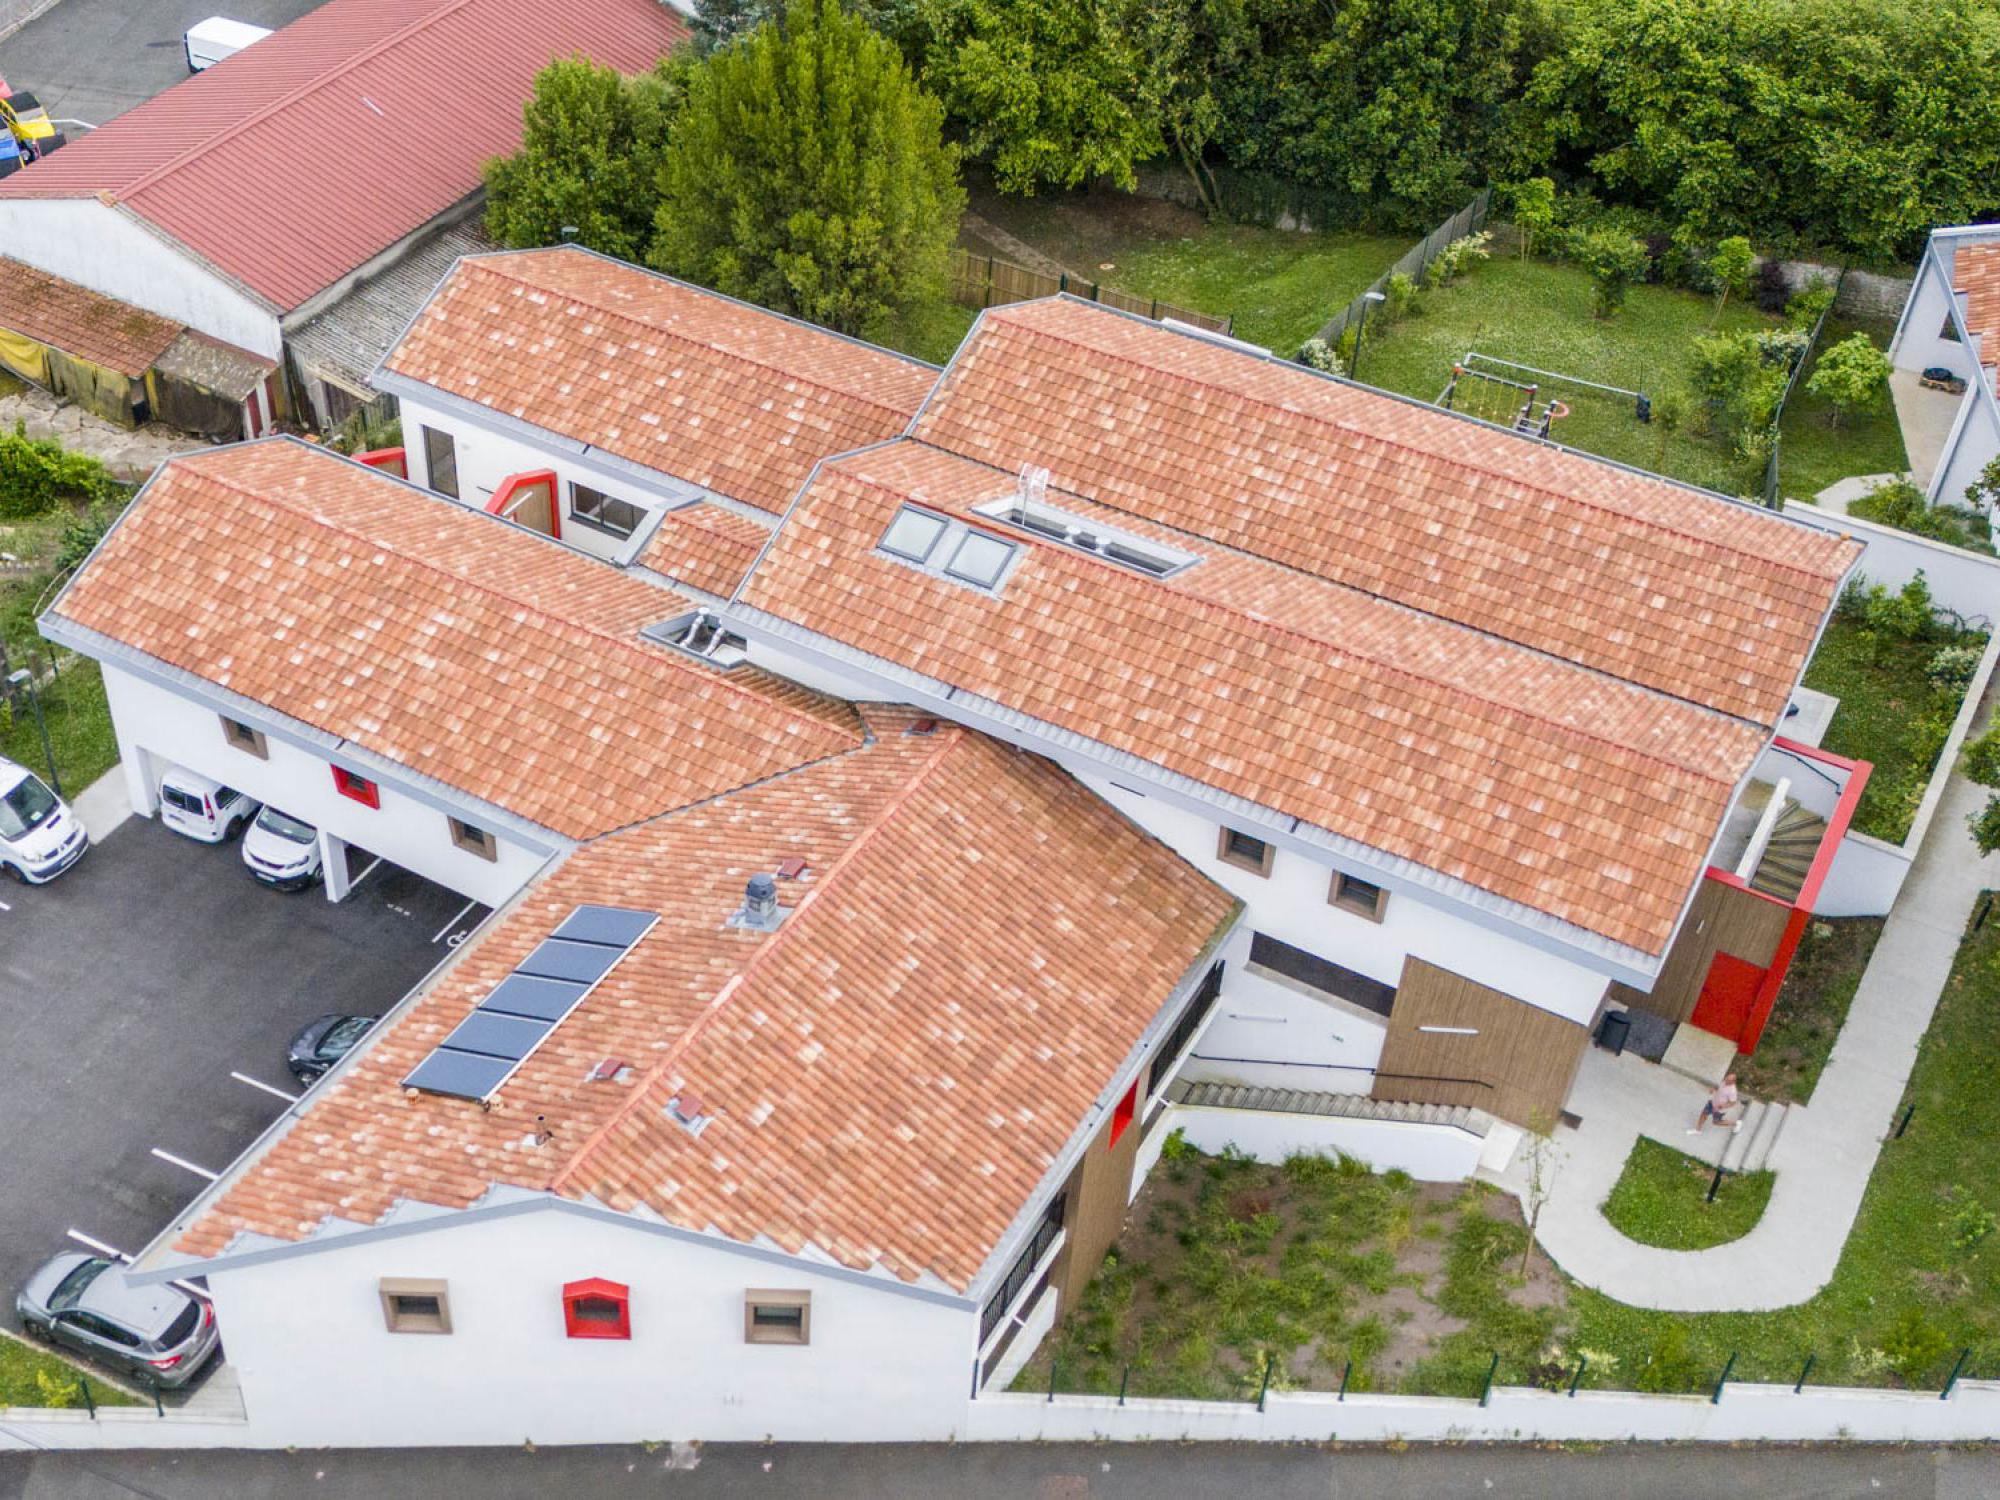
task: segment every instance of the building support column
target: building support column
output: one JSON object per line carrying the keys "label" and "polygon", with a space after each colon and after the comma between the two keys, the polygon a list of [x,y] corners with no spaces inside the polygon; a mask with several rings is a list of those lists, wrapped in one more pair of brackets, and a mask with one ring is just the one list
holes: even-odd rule
{"label": "building support column", "polygon": [[322,864],[325,895],[330,902],[339,903],[349,895],[352,885],[349,870],[347,842],[321,828],[318,834]]}
{"label": "building support column", "polygon": [[128,799],[134,813],[149,818],[155,817],[158,810],[157,783],[152,771],[152,756],[142,748],[127,741],[120,734],[120,766],[126,783]]}

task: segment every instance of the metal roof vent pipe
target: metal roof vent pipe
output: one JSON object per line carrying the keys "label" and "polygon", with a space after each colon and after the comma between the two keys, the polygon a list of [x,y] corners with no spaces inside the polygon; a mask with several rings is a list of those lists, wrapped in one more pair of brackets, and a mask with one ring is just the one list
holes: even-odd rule
{"label": "metal roof vent pipe", "polygon": [[779,926],[785,914],[778,904],[776,880],[770,874],[760,873],[751,877],[746,884],[744,903],[729,919],[728,925],[758,931],[773,931]]}

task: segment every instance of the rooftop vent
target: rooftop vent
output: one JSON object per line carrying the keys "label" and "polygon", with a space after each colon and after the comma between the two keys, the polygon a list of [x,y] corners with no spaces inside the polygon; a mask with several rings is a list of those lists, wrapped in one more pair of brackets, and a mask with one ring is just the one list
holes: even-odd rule
{"label": "rooftop vent", "polygon": [[623,1081],[631,1076],[632,1066],[626,1059],[609,1057],[601,1060],[586,1074],[586,1082],[596,1083],[610,1081]]}
{"label": "rooftop vent", "polygon": [[690,1091],[674,1095],[669,1101],[666,1108],[667,1116],[692,1134],[697,1136],[710,1124],[711,1117],[701,1112],[701,1099]]}
{"label": "rooftop vent", "polygon": [[715,615],[706,611],[691,611],[644,628],[640,633],[643,637],[674,648],[723,668],[735,667],[747,659],[747,642],[743,637],[727,630]]}
{"label": "rooftop vent", "polygon": [[743,904],[728,920],[728,926],[757,931],[773,931],[779,926],[785,914],[778,904],[776,882],[773,876],[761,873],[751,877],[746,884]]}
{"label": "rooftop vent", "polygon": [[808,861],[802,857],[792,856],[781,861],[777,871],[778,878],[788,880],[800,879],[807,873]]}

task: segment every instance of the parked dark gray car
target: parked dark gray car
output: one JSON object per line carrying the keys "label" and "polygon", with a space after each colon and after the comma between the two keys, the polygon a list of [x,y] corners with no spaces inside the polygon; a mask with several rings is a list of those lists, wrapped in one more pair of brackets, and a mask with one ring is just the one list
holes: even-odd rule
{"label": "parked dark gray car", "polygon": [[170,1285],[133,1286],[111,1260],[75,1252],[59,1254],[39,1268],[16,1299],[16,1310],[27,1331],[153,1385],[171,1389],[186,1385],[219,1349],[219,1334],[211,1305]]}

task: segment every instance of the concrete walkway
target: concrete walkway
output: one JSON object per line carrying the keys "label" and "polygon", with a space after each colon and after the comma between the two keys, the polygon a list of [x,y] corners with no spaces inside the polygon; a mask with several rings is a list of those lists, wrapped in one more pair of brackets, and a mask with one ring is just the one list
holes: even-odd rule
{"label": "concrete walkway", "polygon": [[99,844],[134,814],[121,762],[71,798],[72,808],[82,822],[92,845]]}
{"label": "concrete walkway", "polygon": [[[1963,397],[1921,386],[1918,371],[1898,369],[1891,373],[1890,388],[1914,483],[1927,492],[1941,459]],[[1956,503],[1961,497],[1945,497]]]}
{"label": "concrete walkway", "polygon": [[[1740,1240],[1707,1251],[1681,1252],[1638,1245],[1614,1228],[1599,1211],[1640,1134],[1713,1162],[1730,1138],[1713,1126],[1699,1138],[1686,1135],[1706,1092],[1701,1084],[1630,1055],[1618,1058],[1594,1048],[1587,1053],[1569,1104],[1583,1125],[1556,1132],[1560,1159],[1539,1227],[1539,1240],[1553,1260],[1578,1281],[1632,1306],[1690,1312],[1776,1309],[1804,1302],[1831,1278],[1972,910],[1982,890],[2000,884],[2000,857],[1981,857],[1966,832],[1966,818],[1983,804],[1988,791],[1955,775],[1870,961],[1810,1105],[1792,1107],[1769,1163],[1776,1177],[1768,1206],[1755,1228]],[[1526,1164],[1523,1151],[1497,1181],[1524,1197]]]}

